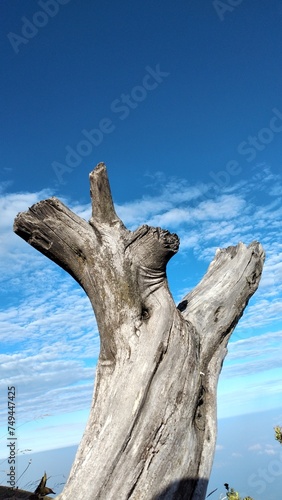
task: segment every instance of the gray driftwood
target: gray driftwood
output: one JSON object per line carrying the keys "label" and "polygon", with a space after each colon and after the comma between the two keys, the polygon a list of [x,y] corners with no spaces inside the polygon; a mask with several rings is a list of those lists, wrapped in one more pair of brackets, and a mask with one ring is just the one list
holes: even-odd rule
{"label": "gray driftwood", "polygon": [[101,346],[90,416],[67,483],[57,500],[117,500],[204,499],[212,465],[216,438],[216,397],[218,377],[227,351],[227,343],[250,298],[258,287],[265,255],[260,244],[254,241],[248,247],[241,243],[236,246],[218,250],[203,279],[176,307],[167,284],[166,273],[167,261],[178,251],[179,241],[177,235],[164,230],[143,225],[133,232],[127,230],[115,212],[105,165],[100,163],[90,174],[92,216],[89,223],[78,217],[56,198],[41,201],[15,218],[14,229],[17,234],[72,275],[88,295],[94,310],[100,334]]}

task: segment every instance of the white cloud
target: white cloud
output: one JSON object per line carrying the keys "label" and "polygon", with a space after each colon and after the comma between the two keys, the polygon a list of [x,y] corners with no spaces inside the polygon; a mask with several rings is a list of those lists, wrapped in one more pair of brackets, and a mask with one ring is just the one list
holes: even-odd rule
{"label": "white cloud", "polygon": [[259,455],[265,455],[272,456],[277,454],[277,449],[274,445],[268,444],[261,444],[257,443],[253,445],[251,445],[248,449],[249,451],[254,452]]}
{"label": "white cloud", "polygon": [[224,446],[220,444],[217,444],[216,447],[216,451],[222,451],[224,448]]}
{"label": "white cloud", "polygon": [[[1,364],[2,392],[8,383],[18,385],[20,400],[19,413],[31,415],[49,413],[53,415],[73,410],[81,410],[90,403],[92,394],[95,362],[99,353],[99,338],[93,312],[88,299],[73,279],[12,232],[13,221],[18,212],[51,195],[47,189],[36,193],[3,194],[0,200],[0,229],[1,233],[0,258],[0,297],[5,297],[5,305],[0,311],[0,336],[5,346],[0,357]],[[278,198],[279,190],[272,189],[271,202],[256,202],[254,192],[268,189],[271,176],[269,172],[249,185],[243,182],[212,194],[209,183],[192,186],[185,181],[172,180],[165,184],[164,179],[156,194],[123,204],[116,204],[117,213],[131,230],[144,223],[176,229],[181,239],[180,255],[185,263],[186,254],[193,252],[196,264],[204,262],[208,264],[218,247],[225,247],[243,241],[248,244],[254,239],[259,239],[264,245],[267,255],[261,286],[249,305],[234,334],[233,340],[229,345],[229,355],[225,362],[222,377],[230,384],[230,380],[251,377],[257,374],[279,369],[281,363],[280,348],[281,343],[282,281],[281,210]],[[262,390],[279,395],[282,391],[281,383],[276,373],[256,383],[251,379],[242,401],[254,400]],[[65,199],[61,200],[86,221],[91,217],[91,202],[84,204]],[[229,391],[227,405],[233,405],[242,400],[241,388],[232,387]],[[269,331],[258,334],[257,329],[269,326]],[[187,283],[180,283],[178,288],[183,290]],[[251,334],[252,338],[235,340]],[[274,324],[278,324],[276,330],[270,331]]]}
{"label": "white cloud", "polygon": [[254,451],[256,452],[261,450],[262,448],[261,444],[257,443],[253,445],[252,445],[247,449],[250,451]]}
{"label": "white cloud", "polygon": [[[224,363],[222,378],[225,382],[241,377],[250,376],[249,385],[249,390],[254,398],[261,393],[270,395],[276,392],[282,395],[282,381],[280,383],[279,372],[281,365],[281,359],[280,348],[282,336],[282,331],[270,332],[264,334],[252,336],[249,338],[229,342],[228,355]],[[263,379],[261,378],[261,374],[264,374]]]}
{"label": "white cloud", "polygon": [[267,444],[266,445],[264,451],[264,453],[271,456],[272,455],[276,455],[277,453],[277,451],[273,445]]}

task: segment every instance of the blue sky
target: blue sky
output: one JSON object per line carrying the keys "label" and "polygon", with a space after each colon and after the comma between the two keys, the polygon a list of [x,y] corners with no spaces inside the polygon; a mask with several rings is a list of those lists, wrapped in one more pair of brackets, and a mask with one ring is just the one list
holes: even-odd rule
{"label": "blue sky", "polygon": [[[202,278],[217,248],[257,239],[263,244],[267,256],[260,288],[252,299],[232,337],[220,379],[218,395],[219,436],[212,481],[220,481],[217,470],[226,482],[231,469],[238,472],[236,487],[248,488],[253,497],[271,499],[282,472],[272,475],[264,492],[242,479],[240,473],[250,462],[250,451],[267,459],[267,468],[275,460],[282,463],[281,450],[273,439],[273,425],[282,421],[281,343],[282,281],[281,203],[282,189],[281,151],[282,147],[281,40],[282,0],[200,1],[137,0],[124,2],[85,0],[1,1],[0,12],[2,65],[1,89],[2,101],[0,187],[0,268],[1,401],[7,399],[7,385],[16,385],[19,450],[31,449],[33,453],[77,445],[85,425],[92,395],[95,366],[99,352],[99,338],[90,303],[73,279],[11,232],[14,216],[42,199],[55,195],[86,220],[90,215],[88,174],[99,161],[107,164],[116,211],[131,230],[145,223],[176,231],[181,240],[180,250],[168,266],[169,283],[176,303]],[[1,407],[1,457],[6,458],[7,408]],[[257,440],[246,432],[251,414]],[[236,434],[238,446],[234,452],[231,437]],[[256,462],[248,477],[256,473],[260,465]],[[4,462],[0,482],[5,484]],[[259,418],[260,411],[266,411],[267,418]]]}

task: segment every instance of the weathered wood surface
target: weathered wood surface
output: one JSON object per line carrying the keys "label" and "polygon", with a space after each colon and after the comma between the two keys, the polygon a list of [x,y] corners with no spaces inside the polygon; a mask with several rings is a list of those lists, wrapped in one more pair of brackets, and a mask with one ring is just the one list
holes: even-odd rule
{"label": "weathered wood surface", "polygon": [[97,368],[93,401],[87,426],[74,462],[67,484],[56,500],[117,500],[204,499],[213,459],[216,437],[216,394],[218,378],[225,355],[228,341],[249,299],[258,287],[264,260],[264,253],[260,243],[254,242],[247,247],[243,243],[218,251],[206,274],[197,287],[176,306],[169,291],[166,276],[166,263],[178,251],[179,241],[177,235],[144,225],[133,232],[127,230],[115,212],[105,166],[99,163],[90,176],[92,207],[92,217],[88,223],[77,216],[55,198],[39,202],[15,219],[14,229],[16,233],[71,274],[87,293],[95,312],[101,340],[101,350]]}

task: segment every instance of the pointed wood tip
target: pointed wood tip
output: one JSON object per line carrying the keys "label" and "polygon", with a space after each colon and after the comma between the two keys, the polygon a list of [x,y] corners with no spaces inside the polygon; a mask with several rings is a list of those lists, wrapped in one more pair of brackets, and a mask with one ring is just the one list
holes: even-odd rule
{"label": "pointed wood tip", "polygon": [[89,176],[91,180],[91,177],[96,174],[94,173],[99,173],[103,170],[105,171],[107,170],[106,165],[104,162],[99,162],[90,173]]}
{"label": "pointed wood tip", "polygon": [[261,258],[264,263],[265,257],[265,252],[263,247],[260,242],[259,242],[255,240],[248,245],[248,249],[252,249],[255,254],[260,258]]}
{"label": "pointed wood tip", "polygon": [[120,220],[117,215],[115,211],[110,187],[108,175],[105,163],[101,162],[100,161],[89,175],[90,185],[90,194],[92,201],[92,216],[89,222],[91,225],[95,225],[95,221],[103,223],[111,224],[115,223]]}

